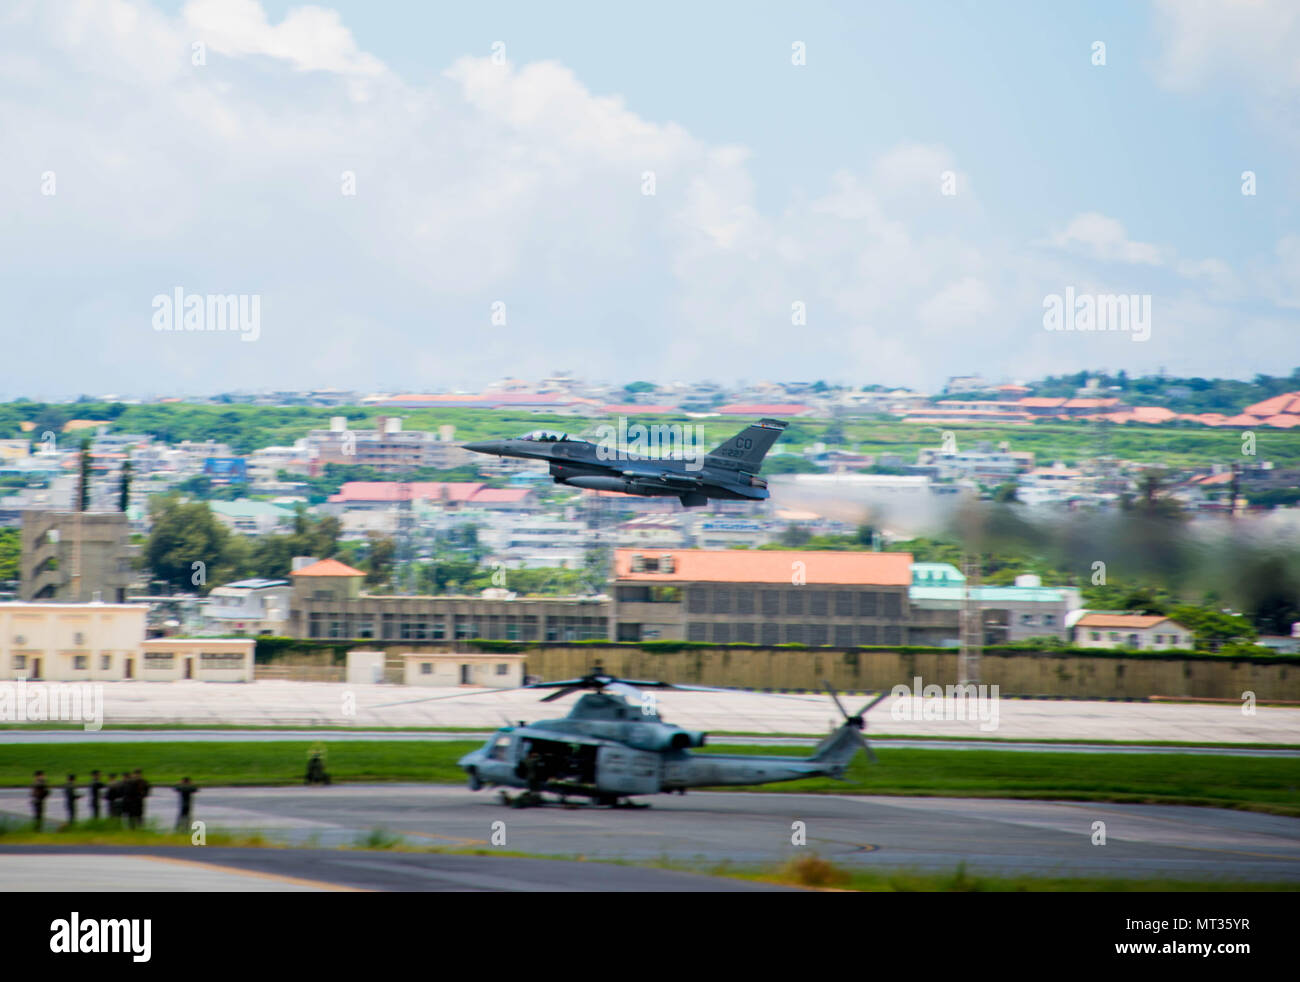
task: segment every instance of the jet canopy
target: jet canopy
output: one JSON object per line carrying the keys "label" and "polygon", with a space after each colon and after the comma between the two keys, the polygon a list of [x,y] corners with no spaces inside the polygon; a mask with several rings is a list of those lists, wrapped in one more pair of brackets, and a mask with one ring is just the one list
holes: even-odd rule
{"label": "jet canopy", "polygon": [[567,434],[557,431],[539,430],[535,430],[521,436],[518,439],[529,441],[544,442],[560,442],[570,439]]}

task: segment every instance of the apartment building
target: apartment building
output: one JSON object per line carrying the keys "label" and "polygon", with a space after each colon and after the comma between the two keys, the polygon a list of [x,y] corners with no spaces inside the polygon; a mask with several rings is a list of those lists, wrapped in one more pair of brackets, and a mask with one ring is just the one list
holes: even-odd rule
{"label": "apartment building", "polygon": [[122,602],[134,576],[127,515],[119,512],[64,512],[30,510],[23,512],[20,563],[20,599],[27,601],[89,602],[95,600],[116,603]]}
{"label": "apartment building", "polygon": [[796,644],[845,646],[906,643],[911,614],[908,596],[912,555],[905,553],[845,552],[765,550],[652,550],[615,549],[612,615],[617,626],[617,640],[679,639],[719,643]]}
{"label": "apartment building", "polygon": [[436,641],[478,638],[527,641],[561,641],[610,638],[610,603],[607,597],[519,598],[511,596],[426,596],[370,595],[360,592],[365,573],[330,558],[293,570],[289,636],[305,638]]}

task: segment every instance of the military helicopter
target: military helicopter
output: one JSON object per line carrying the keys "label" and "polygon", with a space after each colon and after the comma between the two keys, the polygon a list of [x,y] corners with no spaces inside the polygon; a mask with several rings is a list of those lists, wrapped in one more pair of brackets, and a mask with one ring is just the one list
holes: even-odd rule
{"label": "military helicopter", "polygon": [[[540,701],[551,702],[580,691],[584,693],[566,717],[500,727],[481,748],[466,754],[457,763],[466,772],[472,792],[486,787],[523,788],[525,793],[513,797],[502,790],[502,802],[517,807],[545,804],[544,791],[558,796],[562,805],[571,797],[588,799],[597,806],[628,807],[633,796],[678,792],[694,787],[755,785],[826,775],[840,780],[855,755],[864,749],[873,763],[876,759],[864,735],[866,713],[887,695],[881,692],[852,716],[846,712],[831,684],[825,683],[845,722],[820,742],[810,757],[742,755],[692,755],[689,750],[705,745],[706,734],[662,721],[653,696],[642,689],[729,692],[734,690],[642,680],[624,680],[605,674],[598,663],[591,673],[576,679],[530,683],[522,689],[558,689]],[[461,695],[435,698],[465,698]]]}

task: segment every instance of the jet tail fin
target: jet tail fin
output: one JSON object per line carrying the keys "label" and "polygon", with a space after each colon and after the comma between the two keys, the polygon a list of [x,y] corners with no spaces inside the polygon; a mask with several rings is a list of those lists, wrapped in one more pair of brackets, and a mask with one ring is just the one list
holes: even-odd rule
{"label": "jet tail fin", "polygon": [[725,441],[707,455],[705,459],[709,466],[743,471],[756,474],[759,470],[766,454],[788,425],[786,421],[765,418],[747,427],[735,436]]}

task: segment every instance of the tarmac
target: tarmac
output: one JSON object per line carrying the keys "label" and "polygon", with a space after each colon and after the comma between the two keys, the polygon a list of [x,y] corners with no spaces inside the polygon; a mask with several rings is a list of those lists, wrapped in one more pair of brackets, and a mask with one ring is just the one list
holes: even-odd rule
{"label": "tarmac", "polygon": [[[250,683],[189,682],[103,682],[103,724],[174,724],[305,727],[340,726],[370,729],[385,727],[469,727],[479,731],[495,729],[503,723],[565,715],[573,699],[542,705],[536,691],[263,680]],[[1002,698],[987,706],[984,720],[951,701],[933,706],[946,718],[913,718],[907,701],[890,697],[867,714],[870,733],[910,736],[1047,740],[1171,741],[1193,743],[1267,743],[1300,745],[1300,708],[1258,706],[1251,715],[1235,704],[1050,700]],[[716,732],[823,734],[841,720],[827,695],[782,695],[747,692],[707,693],[669,691],[655,694],[660,717],[684,727]],[[842,697],[848,711],[856,711],[867,699],[862,695]],[[0,743],[12,731],[0,731]]]}
{"label": "tarmac", "polygon": [[32,847],[0,847],[0,892],[279,892],[372,891],[675,892],[769,892],[786,890],[780,886],[704,876],[700,874],[604,864],[526,858],[308,849],[242,848]]}
{"label": "tarmac", "polygon": [[[1015,800],[710,792],[653,796],[645,809],[605,809],[589,806],[516,809],[501,806],[496,793],[446,786],[384,784],[319,787],[205,789],[195,815],[211,829],[260,833],[270,841],[306,848],[259,850],[247,868],[310,881],[310,889],[533,889],[541,882],[565,886],[566,882],[504,857],[444,856],[419,863],[394,853],[337,851],[372,870],[377,879],[366,880],[319,856],[335,854],[329,847],[358,845],[378,832],[411,844],[560,857],[681,863],[706,871],[724,862],[734,868],[774,866],[811,851],[841,866],[886,871],[954,872],[960,864],[973,874],[1119,878],[1152,877],[1197,881],[1300,882],[1300,819],[1213,808]],[[114,881],[111,870],[92,863],[82,880],[62,878],[62,889],[90,889],[82,883],[118,883],[117,889],[181,889],[174,878],[157,887],[157,862],[136,860],[142,871]],[[29,856],[31,849],[0,848],[0,890],[30,889],[24,878],[40,867],[16,865],[9,855]],[[26,789],[0,790],[0,814],[26,815]],[[183,856],[222,867],[229,865],[217,847],[193,847]],[[441,859],[466,859],[468,875],[500,878],[456,882]],[[567,883],[573,889],[622,889],[582,877]],[[472,862],[481,857],[503,861],[489,870]],[[77,850],[50,847],[63,856]],[[574,863],[591,870],[603,864]]]}

